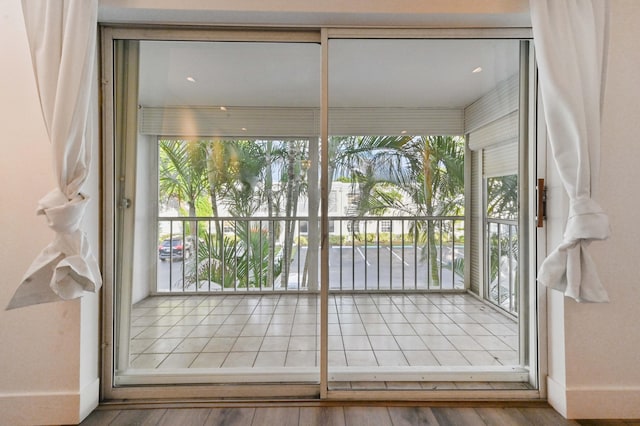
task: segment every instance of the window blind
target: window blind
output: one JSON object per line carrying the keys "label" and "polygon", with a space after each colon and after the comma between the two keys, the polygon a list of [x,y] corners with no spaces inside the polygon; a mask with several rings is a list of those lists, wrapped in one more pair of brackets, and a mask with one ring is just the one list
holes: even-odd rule
{"label": "window blind", "polygon": [[[167,107],[140,107],[139,132],[144,135],[181,136],[258,137],[319,137],[319,110],[314,108],[256,107]],[[331,135],[344,136],[356,135],[360,136],[377,135],[392,136],[407,135],[464,135],[464,109],[445,108],[332,108],[329,112],[329,130]]]}

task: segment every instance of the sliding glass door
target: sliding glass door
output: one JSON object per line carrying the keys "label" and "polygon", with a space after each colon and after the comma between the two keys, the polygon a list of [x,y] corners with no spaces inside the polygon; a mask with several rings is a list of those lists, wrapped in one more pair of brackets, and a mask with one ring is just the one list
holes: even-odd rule
{"label": "sliding glass door", "polygon": [[522,58],[528,54],[527,43],[512,39],[442,39],[414,33],[386,33],[327,30],[316,32],[243,31],[148,31],[105,29],[103,69],[114,89],[106,95],[105,206],[105,249],[107,330],[106,393],[121,397],[148,395],[150,384],[157,397],[172,396],[178,383],[184,396],[229,397],[376,398],[381,390],[396,398],[430,398],[436,390],[462,389],[489,392],[518,389],[529,399],[535,392],[535,349],[523,343],[532,330],[528,278],[520,264],[530,242],[519,218],[528,217],[529,197],[522,165],[528,162],[529,135],[521,124],[529,120],[527,99],[530,88]]}

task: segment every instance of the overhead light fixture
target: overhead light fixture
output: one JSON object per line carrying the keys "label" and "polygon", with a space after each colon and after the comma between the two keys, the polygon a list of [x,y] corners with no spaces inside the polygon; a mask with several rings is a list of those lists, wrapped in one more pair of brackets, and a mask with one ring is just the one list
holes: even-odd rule
{"label": "overhead light fixture", "polygon": [[244,127],[240,129],[243,131],[247,131],[247,128]]}
{"label": "overhead light fixture", "polygon": [[482,72],[483,68],[482,70],[482,67],[478,67],[476,68],[471,72],[474,73],[478,73]]}
{"label": "overhead light fixture", "polygon": [[407,130],[402,130],[400,133],[404,135],[405,134],[407,133]]}
{"label": "overhead light fixture", "polygon": [[223,111],[227,111],[227,108],[224,106],[220,106],[220,110]]}
{"label": "overhead light fixture", "polygon": [[194,83],[196,82],[195,78],[194,78],[190,76],[185,79],[188,81]]}

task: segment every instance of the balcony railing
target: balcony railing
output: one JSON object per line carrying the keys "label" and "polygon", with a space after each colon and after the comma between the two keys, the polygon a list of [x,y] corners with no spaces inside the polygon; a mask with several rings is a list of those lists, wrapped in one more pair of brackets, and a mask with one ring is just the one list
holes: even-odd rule
{"label": "balcony railing", "polygon": [[488,283],[486,299],[510,313],[517,314],[518,280],[518,225],[517,220],[512,220],[489,218],[487,222],[487,277],[486,282]]}
{"label": "balcony railing", "polygon": [[[216,218],[188,217],[159,217],[159,234],[157,292],[186,293],[231,292],[306,292],[319,290],[319,278],[311,272],[319,270],[320,248],[308,241],[320,241],[313,238],[313,224],[307,217],[285,218],[255,217],[251,218],[233,217]],[[464,216],[423,217],[363,217],[343,216],[329,218],[329,291],[440,291],[464,289]]]}

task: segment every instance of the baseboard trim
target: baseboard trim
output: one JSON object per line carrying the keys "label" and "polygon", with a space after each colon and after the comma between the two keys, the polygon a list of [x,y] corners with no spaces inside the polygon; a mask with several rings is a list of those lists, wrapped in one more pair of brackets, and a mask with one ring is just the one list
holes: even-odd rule
{"label": "baseboard trim", "polygon": [[566,389],[563,385],[556,381],[551,377],[547,376],[547,398],[549,403],[555,410],[566,418],[567,416],[567,408]]}
{"label": "baseboard trim", "polygon": [[80,421],[84,420],[99,404],[100,386],[100,381],[97,377],[96,379],[83,388],[80,392],[80,396],[79,417]]}
{"label": "baseboard trim", "polygon": [[566,418],[571,419],[640,419],[640,387],[621,387],[567,388],[562,384],[547,376],[547,391],[548,403],[557,411]]}
{"label": "baseboard trim", "polygon": [[566,395],[567,407],[567,413],[566,417],[570,419],[636,419],[640,418],[640,387],[614,387],[610,388],[593,388],[573,389],[569,388]]}
{"label": "baseboard trim", "polygon": [[0,424],[25,425],[31,425],[35,424],[42,425],[79,424],[80,420],[79,416],[80,394],[76,393],[52,392],[48,393],[0,394]]}
{"label": "baseboard trim", "polygon": [[78,424],[85,418],[98,406],[99,398],[99,379],[96,379],[77,392],[59,392],[0,394],[0,424],[23,425],[45,425]]}

